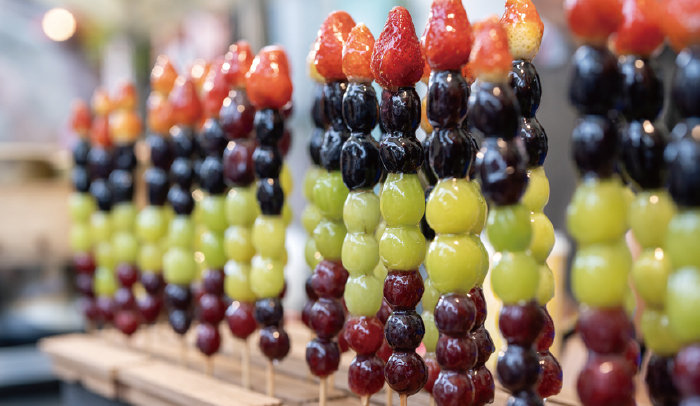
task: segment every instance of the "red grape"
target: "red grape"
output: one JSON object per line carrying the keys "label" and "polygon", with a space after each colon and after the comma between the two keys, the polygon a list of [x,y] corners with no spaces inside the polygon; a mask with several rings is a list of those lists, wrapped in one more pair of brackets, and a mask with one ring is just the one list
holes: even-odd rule
{"label": "red grape", "polygon": [[368,355],[376,353],[382,345],[384,338],[384,328],[376,317],[368,317],[363,316],[350,318],[345,326],[345,337],[350,347],[359,355]]}
{"label": "red grape", "polygon": [[315,293],[318,297],[333,298],[341,298],[344,292],[345,284],[349,275],[340,262],[325,260],[318,264],[311,278],[311,284]]}
{"label": "red grape", "polygon": [[306,347],[306,362],[314,375],[320,377],[325,377],[331,374],[337,370],[340,360],[340,351],[337,343],[317,337],[308,343]]}
{"label": "red grape", "polygon": [[396,311],[391,314],[386,323],[384,328],[386,340],[394,350],[413,350],[419,346],[425,333],[425,327],[422,318],[414,311]]}
{"label": "red grape", "polygon": [[76,253],[73,258],[73,264],[77,272],[80,273],[93,274],[95,270],[96,266],[94,258],[91,253]]}
{"label": "red grape", "polygon": [[492,374],[483,364],[481,367],[469,371],[469,376],[471,379],[475,389],[474,402],[474,406],[479,406],[493,403],[495,392],[495,385]]}
{"label": "red grape", "polygon": [[508,345],[505,350],[499,357],[497,365],[497,372],[499,380],[504,387],[513,393],[530,388],[536,384],[540,376],[540,369],[539,360],[534,349],[517,345]]}
{"label": "red grape", "polygon": [[486,300],[483,291],[482,287],[475,287],[470,291],[468,295],[475,307],[476,311],[475,315],[475,319],[473,329],[476,329],[483,325],[486,319],[487,315]]}
{"label": "red grape", "polygon": [[383,295],[386,300],[393,309],[414,309],[416,305],[420,302],[424,289],[423,281],[419,272],[408,272],[392,271],[388,273],[384,283]]}
{"label": "red grape", "polygon": [[290,349],[290,341],[286,331],[275,326],[268,326],[261,330],[259,345],[261,350],[266,357],[271,360],[278,360],[284,358],[288,353]]}
{"label": "red grape", "polygon": [[436,356],[441,369],[446,370],[452,370],[464,373],[475,365],[478,357],[478,349],[476,343],[470,337],[462,338],[451,337],[446,335],[440,334],[436,348]]}
{"label": "red grape", "polygon": [[700,344],[695,344],[686,347],[679,351],[675,358],[673,373],[674,381],[680,393],[685,397],[700,396]]}
{"label": "red grape", "polygon": [[540,354],[541,378],[537,386],[537,394],[542,398],[547,398],[559,394],[562,388],[563,382],[563,378],[562,369],[559,363],[551,353],[547,352],[544,355]]}
{"label": "red grape", "polygon": [[138,299],[138,306],[141,316],[146,323],[154,323],[160,314],[163,305],[161,297],[150,295],[146,295]]}
{"label": "red grape", "polygon": [[253,314],[255,306],[251,303],[245,302],[233,301],[226,311],[227,322],[232,333],[236,338],[245,339],[256,330],[257,324]]}
{"label": "red grape", "polygon": [[545,321],[539,307],[534,301],[524,305],[509,305],[502,308],[499,319],[499,327],[502,334],[509,344],[515,344],[523,346],[528,346],[536,340],[541,331]]}
{"label": "red grape", "polygon": [[604,354],[623,353],[628,348],[628,342],[632,339],[633,333],[633,327],[623,308],[618,307],[614,308],[609,308],[587,309],[582,312],[579,319],[577,328],[587,348],[599,354]]}
{"label": "red grape", "polygon": [[199,311],[200,320],[205,323],[216,325],[224,318],[225,312],[225,306],[220,296],[210,293],[204,293],[199,299],[198,307]]}
{"label": "red grape", "polygon": [[204,272],[203,279],[203,288],[205,292],[219,296],[223,295],[224,291],[224,274],[223,270],[219,269],[208,269]]}
{"label": "red grape", "polygon": [[466,337],[473,327],[476,313],[476,308],[471,300],[467,295],[457,294],[448,294],[441,296],[434,310],[434,314],[436,326],[441,333],[454,337]]}
{"label": "red grape", "polygon": [[345,315],[342,305],[337,299],[331,299],[322,297],[313,304],[310,321],[312,328],[320,338],[331,338],[337,335],[343,327]]}
{"label": "red grape", "polygon": [[136,308],[135,298],[131,289],[124,287],[120,287],[117,291],[114,296],[114,302],[117,309],[122,310],[132,310]]}
{"label": "red grape", "polygon": [[124,287],[131,288],[139,279],[139,272],[138,268],[134,265],[129,263],[121,263],[116,267],[116,271],[117,277],[120,283]]}
{"label": "red grape", "polygon": [[486,328],[482,325],[479,329],[475,330],[472,334],[472,338],[474,341],[478,349],[478,357],[476,362],[476,366],[483,366],[488,360],[493,352],[495,352],[495,347],[490,335]]}
{"label": "red grape", "polygon": [[359,355],[354,358],[349,367],[348,372],[348,384],[351,391],[359,396],[371,395],[379,391],[384,386],[384,363],[375,355]]}
{"label": "red grape", "polygon": [[395,391],[401,394],[412,395],[418,392],[425,384],[427,380],[427,368],[421,357],[414,352],[404,352],[398,351],[391,354],[385,365],[384,372],[385,379],[389,386]]}
{"label": "red grape", "polygon": [[161,273],[149,272],[145,272],[141,274],[141,282],[147,292],[152,295],[158,294],[164,289],[165,283],[163,277]]}
{"label": "red grape", "polygon": [[207,323],[202,323],[197,326],[196,343],[199,350],[205,355],[210,356],[218,351],[221,343],[221,337],[217,326]]}
{"label": "red grape", "polygon": [[544,321],[544,325],[541,330],[536,342],[536,348],[538,352],[544,352],[548,350],[552,345],[555,337],[555,330],[553,320],[544,306],[540,307],[540,308]]}
{"label": "red grape", "polygon": [[433,388],[432,394],[435,399],[437,404],[443,406],[456,406],[469,405],[473,404],[475,392],[474,386],[468,375],[454,371],[442,369],[440,372]]}
{"label": "red grape", "polygon": [[434,354],[428,353],[424,359],[428,372],[428,377],[424,388],[427,392],[432,394],[433,387],[436,380],[441,369],[436,358]]}
{"label": "red grape", "polygon": [[138,315],[135,311],[131,310],[120,310],[115,313],[114,319],[114,323],[117,328],[124,334],[128,336],[132,335],[138,328],[140,321]]}
{"label": "red grape", "polygon": [[634,404],[634,380],[632,371],[627,360],[620,356],[592,355],[579,375],[577,382],[577,390],[581,401],[584,406],[630,406]]}

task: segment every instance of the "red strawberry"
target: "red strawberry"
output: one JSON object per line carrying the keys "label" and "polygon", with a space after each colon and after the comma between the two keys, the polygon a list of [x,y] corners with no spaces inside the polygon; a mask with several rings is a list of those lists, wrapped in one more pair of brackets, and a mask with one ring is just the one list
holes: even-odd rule
{"label": "red strawberry", "polygon": [[622,0],[566,0],[564,5],[567,19],[570,28],[575,35],[591,43],[605,44],[608,36],[615,32],[622,20]]}
{"label": "red strawberry", "polygon": [[508,36],[504,28],[496,17],[491,18],[480,22],[474,25],[475,40],[471,55],[470,65],[473,72],[476,77],[482,80],[490,82],[501,82],[506,80],[512,64],[512,56],[509,50]]}
{"label": "red strawberry", "polygon": [[189,77],[182,77],[178,77],[168,99],[171,109],[172,119],[175,124],[186,125],[193,125],[197,123],[201,115],[202,107],[198,97],[195,83],[193,79]]}
{"label": "red strawberry", "polygon": [[428,21],[422,39],[425,55],[430,66],[434,70],[456,70],[468,62],[473,40],[472,30],[465,10],[461,0],[433,0]]}
{"label": "red strawberry", "polygon": [[229,88],[229,82],[227,81],[226,74],[223,70],[223,66],[227,63],[221,62],[213,65],[203,85],[202,94],[204,113],[205,117],[218,117],[223,101],[228,96]]}
{"label": "red strawberry", "polygon": [[260,51],[253,61],[249,71],[246,75],[246,85],[247,93],[252,104],[258,109],[270,108],[279,109],[285,106],[291,99],[293,87],[290,77],[287,57],[283,48],[279,46],[267,46]]}
{"label": "red strawberry", "polygon": [[72,108],[71,121],[70,125],[72,130],[78,135],[82,137],[87,135],[91,125],[91,113],[89,108],[87,104],[84,100],[76,100],[73,104]]}
{"label": "red strawberry", "polygon": [[347,39],[350,32],[355,25],[354,21],[348,13],[343,11],[334,11],[325,19],[320,28],[317,35],[315,56],[314,63],[318,71],[327,81],[340,80],[346,79],[342,67],[342,62],[343,44]]}
{"label": "red strawberry", "polygon": [[662,44],[664,37],[660,24],[660,20],[658,17],[661,13],[656,0],[624,0],[623,7],[623,20],[614,37],[614,47],[618,54],[631,54],[645,56],[649,55]]}
{"label": "red strawberry", "polygon": [[248,71],[249,70],[254,57],[248,42],[241,40],[231,45],[224,58],[224,63],[221,68],[222,72],[224,75],[229,86],[233,88],[240,88],[245,87],[245,76]]}

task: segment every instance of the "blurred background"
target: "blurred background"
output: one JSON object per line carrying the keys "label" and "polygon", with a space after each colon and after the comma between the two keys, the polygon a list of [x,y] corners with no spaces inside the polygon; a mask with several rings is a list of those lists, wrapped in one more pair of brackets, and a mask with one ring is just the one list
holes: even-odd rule
{"label": "blurred background", "polygon": [[[288,161],[297,184],[290,201],[296,217],[289,235],[288,308],[299,308],[303,302],[303,282],[308,271],[303,260],[304,231],[297,220],[304,205],[300,182],[309,164],[306,145],[311,132],[310,109],[313,83],[307,76],[306,56],[322,20],[331,10],[344,9],[378,36],[390,8],[401,4],[411,12],[419,36],[427,19],[430,0],[33,0],[0,0],[0,405],[18,404],[58,404],[57,390],[47,364],[34,350],[33,343],[42,336],[81,329],[82,323],[76,303],[69,262],[67,198],[71,187],[66,173],[71,164],[69,150],[72,139],[67,125],[71,102],[77,98],[89,99],[96,85],[105,87],[111,94],[119,83],[127,79],[136,82],[143,103],[149,91],[148,77],[156,55],[167,54],[180,72],[188,68],[195,58],[212,59],[225,53],[229,44],[241,38],[249,41],[255,52],[267,43],[285,46],[291,63],[294,87],[294,114],[291,120],[293,139]],[[549,136],[549,154],[545,166],[551,182],[551,198],[546,210],[556,229],[564,231],[565,208],[575,187],[575,175],[570,158],[569,138],[575,116],[566,99],[568,63],[575,46],[566,29],[560,0],[534,0],[546,27],[541,50],[535,61],[543,82],[543,97],[538,116]],[[504,0],[463,0],[472,22],[502,12]],[[671,74],[672,53],[666,49],[657,60],[665,77]],[[562,233],[557,244],[564,246],[567,239]],[[28,387],[35,400],[31,403],[26,395]],[[37,384],[46,390],[36,392]],[[567,296],[563,289],[556,294]]]}

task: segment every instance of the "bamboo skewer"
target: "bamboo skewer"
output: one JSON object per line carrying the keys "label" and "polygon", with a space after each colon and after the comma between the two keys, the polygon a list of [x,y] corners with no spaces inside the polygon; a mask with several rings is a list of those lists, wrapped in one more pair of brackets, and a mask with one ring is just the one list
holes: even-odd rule
{"label": "bamboo skewer", "polygon": [[243,340],[242,363],[242,384],[245,389],[251,389],[250,359],[250,349],[248,340]]}
{"label": "bamboo skewer", "polygon": [[267,391],[267,395],[271,397],[274,397],[275,389],[275,377],[274,366],[272,361],[268,361],[267,374],[267,383],[266,387]]}
{"label": "bamboo skewer", "polygon": [[213,377],[214,375],[214,364],[213,359],[211,356],[207,356],[206,359],[206,374]]}
{"label": "bamboo skewer", "polygon": [[400,406],[407,406],[407,395],[403,394],[401,394],[400,397]]}
{"label": "bamboo skewer", "polygon": [[392,406],[393,402],[393,391],[391,387],[387,385],[386,392],[386,406]]}
{"label": "bamboo skewer", "polygon": [[435,406],[436,404],[434,397],[430,396],[430,400],[429,405],[431,406]]}
{"label": "bamboo skewer", "polygon": [[319,388],[319,406],[326,406],[327,392],[326,394],[327,388],[327,383],[328,377],[324,377],[320,379]]}
{"label": "bamboo skewer", "polygon": [[363,396],[360,398],[360,402],[361,406],[369,406],[369,396],[365,395],[367,396]]}

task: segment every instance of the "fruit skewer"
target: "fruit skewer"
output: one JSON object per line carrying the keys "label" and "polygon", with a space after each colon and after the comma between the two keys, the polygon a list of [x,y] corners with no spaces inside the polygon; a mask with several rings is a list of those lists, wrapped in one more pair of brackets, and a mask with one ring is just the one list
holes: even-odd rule
{"label": "fruit skewer", "polygon": [[110,117],[110,133],[114,142],[114,166],[109,178],[109,186],[113,197],[112,226],[113,233],[112,242],[117,276],[120,286],[115,294],[115,325],[125,336],[131,336],[138,328],[141,322],[140,314],[132,288],[139,278],[139,270],[137,266],[138,244],[134,228],[137,211],[133,201],[134,195],[134,171],[137,165],[134,146],[142,131],[142,123],[137,111],[137,93],[133,83],[125,83],[119,87],[117,94],[113,99],[114,109]]}
{"label": "fruit skewer", "polygon": [[[576,0],[565,3],[569,27],[584,44],[575,53],[573,59],[573,72],[569,89],[569,99],[580,114],[572,134],[573,155],[581,180],[567,210],[568,229],[578,245],[571,272],[572,290],[581,307],[577,329],[589,352],[589,357],[577,380],[578,396],[584,406],[634,404],[634,376],[637,366],[624,355],[633,343],[634,328],[624,309],[623,305],[628,294],[628,276],[632,263],[631,256],[624,239],[628,226],[626,190],[615,173],[619,155],[617,125],[610,117],[619,94],[621,79],[616,58],[606,47],[608,36],[615,31],[621,19],[621,2],[602,3],[585,0]],[[604,338],[597,334],[605,331]]]}
{"label": "fruit skewer", "polygon": [[528,156],[528,185],[521,201],[529,211],[532,225],[532,237],[529,249],[539,266],[540,275],[537,299],[545,321],[544,327],[537,340],[536,345],[542,371],[542,376],[537,387],[537,394],[543,398],[554,396],[561,391],[563,379],[561,366],[549,350],[554,340],[554,323],[546,308],[546,304],[554,297],[554,279],[552,271],[545,263],[554,245],[554,229],[552,223],[542,211],[549,200],[549,183],[543,165],[547,152],[548,140],[545,132],[535,115],[540,103],[541,93],[541,84],[539,75],[532,61],[539,49],[544,29],[544,26],[534,5],[530,0],[508,0],[501,21],[508,35],[510,51],[514,59],[509,78],[510,84],[515,93],[521,111],[519,137],[523,140]]}
{"label": "fruit skewer", "polygon": [[666,148],[664,157],[668,168],[669,193],[678,207],[678,212],[669,223],[665,244],[665,252],[672,264],[672,271],[668,278],[665,306],[668,317],[669,330],[680,348],[673,361],[672,370],[673,382],[678,391],[681,405],[696,405],[700,396],[700,300],[700,253],[697,248],[700,240],[700,142],[698,135],[700,127],[700,28],[697,23],[700,17],[700,11],[694,1],[672,0],[665,4],[664,30],[674,48],[679,52],[671,85],[671,97],[681,119],[673,129],[670,143]]}
{"label": "fruit skewer", "polygon": [[423,360],[415,351],[424,336],[425,328],[422,320],[415,310],[424,290],[423,281],[418,270],[425,256],[425,240],[419,226],[425,210],[424,192],[417,174],[423,160],[423,149],[415,134],[421,115],[421,101],[413,85],[421,78],[425,64],[410,14],[404,7],[394,7],[389,13],[387,21],[377,40],[372,54],[371,67],[375,80],[383,89],[380,108],[380,120],[387,135],[380,143],[380,157],[387,174],[380,197],[380,211],[387,225],[379,241],[379,256],[388,272],[384,286],[384,297],[393,310],[385,324],[385,337],[393,351],[384,368],[385,379],[389,386],[400,395],[401,405],[406,404],[408,396],[415,394],[425,385],[427,378],[427,369]]}
{"label": "fruit skewer", "polygon": [[250,388],[250,355],[247,338],[258,328],[254,317],[255,295],[251,289],[250,278],[251,274],[251,260],[255,253],[252,241],[252,225],[260,213],[255,197],[253,154],[256,142],[251,138],[254,120],[255,110],[248,98],[245,87],[245,76],[249,69],[254,56],[247,42],[239,41],[231,46],[225,57],[225,65],[221,68],[227,73],[229,88],[228,94],[219,111],[219,120],[228,140],[228,144],[223,154],[224,180],[230,188],[227,194],[225,207],[228,226],[224,235],[224,247],[228,260],[224,266],[225,276],[224,284],[226,294],[232,301],[226,312],[227,322],[233,336],[244,342],[242,354],[242,381],[244,387]]}
{"label": "fruit skewer", "polygon": [[256,110],[254,124],[258,143],[253,156],[255,172],[258,178],[257,189],[257,197],[261,213],[254,222],[252,232],[252,242],[257,254],[252,259],[250,279],[251,289],[257,297],[255,308],[255,319],[262,327],[259,344],[261,351],[269,359],[267,390],[268,395],[274,396],[273,361],[284,359],[290,348],[289,338],[284,328],[284,316],[282,302],[280,298],[284,288],[284,268],[286,260],[285,236],[286,226],[282,214],[284,202],[284,194],[279,177],[282,166],[282,158],[278,143],[284,132],[284,121],[281,110],[292,98],[292,86],[286,52],[279,46],[269,46],[262,49],[255,58],[246,77],[246,88],[248,97]]}
{"label": "fruit skewer", "polygon": [[468,294],[477,285],[481,285],[488,269],[488,257],[478,235],[483,227],[485,215],[485,200],[467,177],[473,153],[471,136],[461,126],[466,115],[469,86],[461,74],[461,68],[468,62],[473,38],[466,12],[460,1],[434,1],[423,37],[425,53],[432,72],[428,86],[426,114],[434,130],[430,137],[428,154],[431,170],[439,179],[426,204],[426,221],[437,233],[426,254],[426,267],[432,285],[441,296],[434,308],[434,320],[439,333],[436,349],[436,357],[441,369],[432,389],[433,396],[438,406],[465,402],[469,404],[485,404],[493,399],[491,386],[475,385],[472,376],[478,373],[476,369],[479,353],[476,340],[472,338],[477,311],[476,306]]}
{"label": "fruit skewer", "polygon": [[539,307],[535,301],[539,277],[539,267],[527,250],[531,241],[532,233],[529,210],[520,202],[528,183],[526,170],[528,159],[523,140],[518,136],[520,110],[514,94],[508,83],[508,75],[511,70],[512,58],[509,50],[507,32],[496,17],[474,25],[475,40],[471,55],[471,68],[478,79],[469,100],[469,118],[471,123],[485,138],[477,159],[478,170],[484,195],[492,204],[486,228],[489,240],[496,252],[492,269],[491,281],[494,293],[504,304],[499,317],[499,328],[508,345],[498,358],[497,371],[498,379],[511,394],[510,402],[535,405],[543,403],[536,393],[536,385],[540,377],[540,365],[534,345],[544,323]]}
{"label": "fruit skewer", "polygon": [[[672,269],[670,259],[663,249],[668,224],[675,211],[674,203],[665,188],[666,172],[663,153],[668,141],[668,135],[664,128],[653,123],[663,108],[663,85],[652,64],[651,55],[662,43],[664,38],[657,12],[652,3],[644,0],[624,0],[623,5],[625,11],[621,23],[613,37],[613,47],[619,56],[618,63],[622,77],[620,110],[627,122],[621,129],[621,168],[625,178],[637,193],[629,208],[628,219],[631,230],[642,251],[632,266],[632,279],[636,291],[643,303],[641,322],[642,337],[648,349],[652,351],[645,378],[650,397],[655,404],[678,404],[678,393],[672,383],[671,374],[673,357],[679,348],[674,340],[667,340],[670,334],[667,315],[664,308],[668,275]],[[637,35],[640,31],[645,31],[645,35]]]}
{"label": "fruit skewer", "polygon": [[[168,227],[168,247],[163,259],[163,273],[166,284],[165,297],[171,327],[182,338],[183,352],[185,348],[184,334],[189,330],[193,316],[193,295],[190,284],[195,280],[198,274],[198,268],[194,258],[195,225],[192,214],[195,204],[191,190],[195,177],[192,159],[194,152],[194,128],[201,116],[201,106],[193,79],[189,77],[179,76],[176,80],[173,88],[168,97],[168,102],[172,111],[171,144],[174,158],[170,168],[170,177],[172,184],[168,192],[167,199],[175,214]],[[182,362],[187,362],[183,357]]]}
{"label": "fruit skewer", "polygon": [[90,331],[99,318],[99,314],[95,298],[93,283],[94,283],[95,263],[92,242],[90,236],[90,219],[95,209],[95,201],[90,192],[90,175],[88,165],[88,157],[91,146],[90,141],[91,114],[88,104],[79,99],[73,104],[71,118],[71,129],[77,138],[72,148],[72,154],[74,166],[71,174],[73,190],[69,198],[69,208],[71,221],[70,242],[73,253],[73,265],[76,271],[75,282],[78,291],[82,294],[81,307],[83,314],[87,321],[86,330]]}
{"label": "fruit skewer", "polygon": [[349,275],[345,288],[344,298],[350,317],[345,326],[345,336],[348,344],[357,354],[348,368],[348,385],[352,392],[361,397],[361,404],[367,405],[371,396],[384,386],[383,362],[376,354],[383,342],[383,325],[376,316],[382,305],[382,282],[373,274],[379,260],[378,243],[374,234],[380,220],[379,199],[373,190],[381,175],[381,165],[379,157],[378,143],[372,138],[371,133],[378,121],[378,104],[376,94],[371,84],[373,78],[370,66],[370,61],[374,45],[374,37],[366,26],[360,22],[352,28],[342,48],[342,70],[349,82],[342,102],[343,116],[351,135],[344,143],[340,155],[340,166],[343,182],[350,191],[343,207],[343,218],[347,231],[342,248],[342,262]]}
{"label": "fruit skewer", "polygon": [[309,322],[316,335],[306,346],[306,360],[312,374],[321,378],[319,390],[321,404],[325,404],[326,396],[327,378],[337,370],[340,360],[340,347],[334,339],[342,329],[345,321],[345,312],[341,300],[344,292],[348,274],[341,262],[343,242],[347,230],[343,222],[343,209],[348,193],[341,174],[341,148],[350,135],[343,117],[343,96],[347,88],[346,76],[342,68],[342,55],[343,45],[355,23],[350,15],[342,11],[334,11],[326,18],[319,29],[315,45],[314,65],[318,73],[324,78],[323,93],[323,102],[324,112],[329,125],[323,136],[320,151],[320,162],[323,170],[316,181],[313,190],[314,202],[318,207],[322,216],[313,233],[316,246],[323,259],[316,267],[311,278],[311,286],[317,298],[309,313]]}

